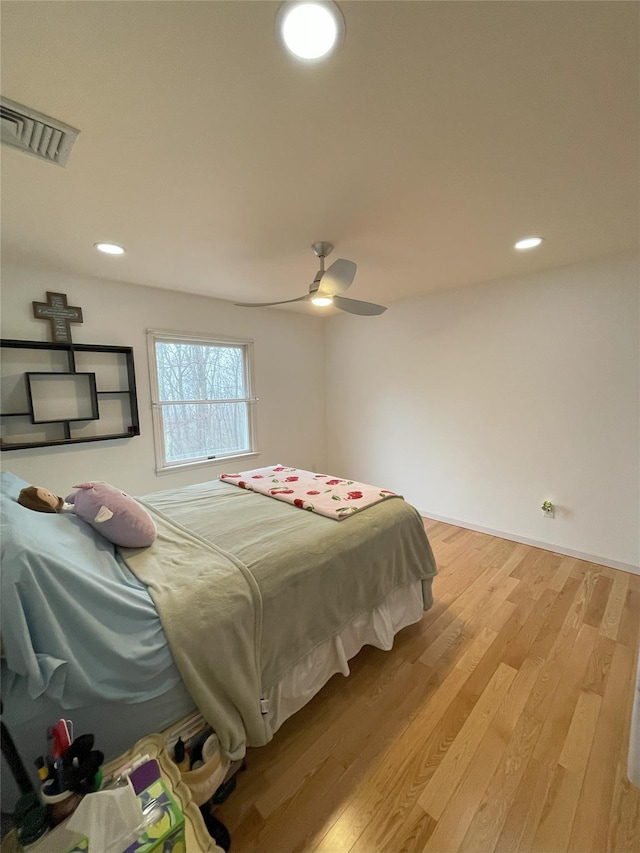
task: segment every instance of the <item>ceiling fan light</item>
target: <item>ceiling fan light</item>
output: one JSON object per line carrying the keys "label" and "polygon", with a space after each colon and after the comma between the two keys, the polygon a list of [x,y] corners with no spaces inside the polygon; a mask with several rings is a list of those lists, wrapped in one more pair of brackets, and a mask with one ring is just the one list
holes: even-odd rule
{"label": "ceiling fan light", "polygon": [[312,304],[321,307],[325,307],[333,304],[333,298],[329,296],[316,296],[311,299]]}
{"label": "ceiling fan light", "polygon": [[524,238],[515,243],[514,248],[520,251],[531,249],[539,246],[543,242],[543,238],[535,236]]}
{"label": "ceiling fan light", "polygon": [[340,14],[333,3],[325,2],[286,2],[281,9],[279,15],[279,29],[282,40],[289,51],[299,58],[306,60],[315,60],[327,56],[336,46],[343,24]]}
{"label": "ceiling fan light", "polygon": [[104,253],[112,255],[120,255],[125,254],[126,251],[125,248],[117,244],[110,243],[106,242],[98,242],[94,244],[94,245],[97,250]]}

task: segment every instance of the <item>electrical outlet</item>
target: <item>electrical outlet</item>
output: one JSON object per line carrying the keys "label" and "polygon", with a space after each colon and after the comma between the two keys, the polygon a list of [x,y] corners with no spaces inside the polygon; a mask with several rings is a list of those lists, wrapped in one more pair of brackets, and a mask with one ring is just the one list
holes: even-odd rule
{"label": "electrical outlet", "polygon": [[541,508],[546,518],[554,518],[554,509],[553,505],[551,501],[547,499],[542,504]]}

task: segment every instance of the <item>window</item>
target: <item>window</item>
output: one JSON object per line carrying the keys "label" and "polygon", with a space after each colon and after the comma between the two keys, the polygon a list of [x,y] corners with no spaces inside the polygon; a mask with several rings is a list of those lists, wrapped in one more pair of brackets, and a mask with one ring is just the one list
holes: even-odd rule
{"label": "window", "polygon": [[251,386],[252,366],[252,341],[211,339],[168,332],[148,331],[148,337],[154,433],[158,471],[220,458],[226,458],[255,452],[255,409]]}

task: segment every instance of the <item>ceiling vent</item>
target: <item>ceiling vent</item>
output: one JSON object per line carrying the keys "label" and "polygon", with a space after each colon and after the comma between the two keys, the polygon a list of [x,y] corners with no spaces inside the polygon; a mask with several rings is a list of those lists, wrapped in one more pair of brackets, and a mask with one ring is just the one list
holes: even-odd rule
{"label": "ceiling vent", "polygon": [[61,166],[65,166],[72,147],[79,132],[78,130],[62,122],[0,96],[1,142],[44,160]]}

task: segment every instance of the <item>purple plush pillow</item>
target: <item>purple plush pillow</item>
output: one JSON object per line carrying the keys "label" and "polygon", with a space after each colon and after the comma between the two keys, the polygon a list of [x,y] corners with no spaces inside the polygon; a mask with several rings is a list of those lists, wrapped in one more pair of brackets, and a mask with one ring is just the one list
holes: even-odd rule
{"label": "purple plush pillow", "polygon": [[147,547],[155,540],[157,533],[153,520],[145,508],[133,498],[110,484],[102,482],[88,482],[73,487],[81,490],[66,496],[66,502],[73,505],[75,513],[115,545],[132,548]]}

